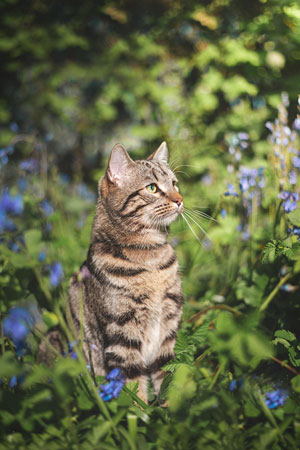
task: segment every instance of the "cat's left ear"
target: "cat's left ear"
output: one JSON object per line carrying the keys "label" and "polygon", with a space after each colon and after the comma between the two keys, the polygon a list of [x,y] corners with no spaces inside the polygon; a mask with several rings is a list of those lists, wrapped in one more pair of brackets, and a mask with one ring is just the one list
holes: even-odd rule
{"label": "cat's left ear", "polygon": [[150,155],[147,159],[149,160],[153,160],[164,163],[164,164],[168,164],[168,148],[166,142],[164,141],[157,149],[155,152]]}
{"label": "cat's left ear", "polygon": [[127,174],[129,169],[134,163],[128,154],[125,148],[121,144],[117,144],[113,147],[107,170],[107,176],[110,181],[114,184],[118,185],[122,184],[122,181]]}

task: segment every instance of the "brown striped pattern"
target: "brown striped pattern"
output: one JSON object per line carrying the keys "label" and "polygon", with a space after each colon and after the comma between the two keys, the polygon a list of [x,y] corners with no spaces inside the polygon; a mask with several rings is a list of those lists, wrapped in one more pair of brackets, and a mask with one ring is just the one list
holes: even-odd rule
{"label": "brown striped pattern", "polygon": [[[167,242],[166,228],[178,215],[178,190],[174,188],[176,177],[165,162],[164,150],[159,149],[146,160],[133,162],[123,150],[117,149],[105,175],[99,184],[99,193],[90,246],[85,264],[88,268],[91,275],[80,283],[72,276],[69,291],[69,308],[74,327],[79,334],[81,301],[84,309],[84,349],[86,357],[91,354],[95,374],[103,374],[115,367],[120,367],[129,380],[136,380],[140,381],[139,396],[147,401],[146,380],[150,375],[157,393],[164,376],[160,368],[174,356],[174,346],[181,317],[183,298],[176,257],[172,248]],[[158,188],[155,194],[148,192],[147,186],[154,183]]]}

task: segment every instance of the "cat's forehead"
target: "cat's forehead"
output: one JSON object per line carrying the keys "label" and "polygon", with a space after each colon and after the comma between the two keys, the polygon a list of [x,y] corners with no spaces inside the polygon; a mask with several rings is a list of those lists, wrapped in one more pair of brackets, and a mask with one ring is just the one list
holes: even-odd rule
{"label": "cat's forehead", "polygon": [[168,165],[164,163],[152,160],[139,160],[141,161],[136,161],[137,167],[138,168],[140,173],[144,176],[154,177],[154,180],[158,181],[161,180],[166,180],[168,179],[177,181],[177,179],[175,175]]}

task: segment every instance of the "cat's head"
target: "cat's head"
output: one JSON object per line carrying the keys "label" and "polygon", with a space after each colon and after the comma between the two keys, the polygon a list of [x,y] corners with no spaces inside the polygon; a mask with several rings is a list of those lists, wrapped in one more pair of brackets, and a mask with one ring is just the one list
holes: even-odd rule
{"label": "cat's head", "polygon": [[125,226],[131,224],[139,223],[147,227],[154,227],[166,226],[176,219],[178,215],[183,211],[183,200],[178,191],[177,182],[177,178],[168,165],[168,148],[164,141],[156,151],[149,156],[146,160],[134,161],[132,160],[123,146],[119,144],[115,145],[112,151],[106,173],[99,186],[100,201],[109,209],[111,214],[116,218],[121,218]]}

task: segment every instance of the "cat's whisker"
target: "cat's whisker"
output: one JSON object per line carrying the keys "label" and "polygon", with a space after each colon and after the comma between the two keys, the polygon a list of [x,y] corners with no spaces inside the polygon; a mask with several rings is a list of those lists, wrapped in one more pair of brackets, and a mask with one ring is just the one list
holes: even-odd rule
{"label": "cat's whisker", "polygon": [[186,207],[185,206],[185,211],[189,212],[192,215],[198,216],[202,218],[216,222],[219,222],[216,219],[209,215],[201,211],[197,210],[192,210]]}
{"label": "cat's whisker", "polygon": [[191,225],[188,220],[182,212],[181,216],[185,221],[192,232],[197,241],[202,245],[203,245],[200,240],[196,233],[194,231]]}
{"label": "cat's whisker", "polygon": [[188,214],[190,213],[185,212],[186,216],[191,220],[193,221],[195,225],[199,228],[206,237],[211,241],[211,240],[208,234],[201,226],[193,217]]}
{"label": "cat's whisker", "polygon": [[190,176],[187,172],[180,170],[173,170],[173,171],[175,174],[180,173],[181,173],[187,176],[187,177],[191,177]]}

